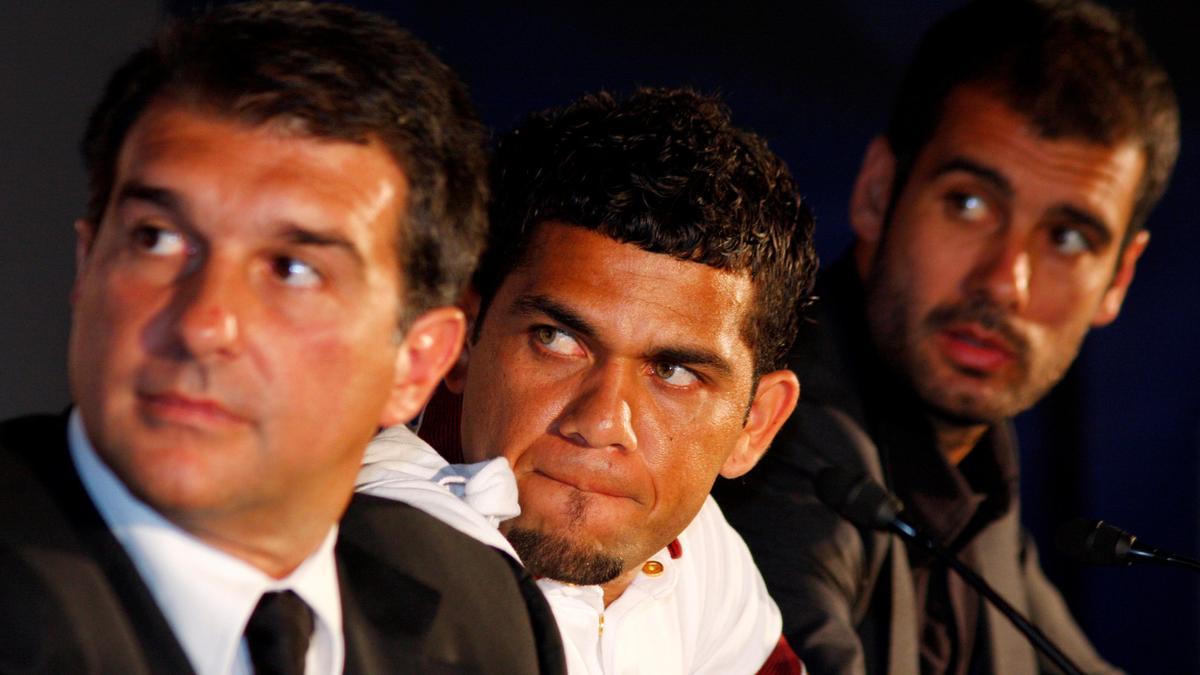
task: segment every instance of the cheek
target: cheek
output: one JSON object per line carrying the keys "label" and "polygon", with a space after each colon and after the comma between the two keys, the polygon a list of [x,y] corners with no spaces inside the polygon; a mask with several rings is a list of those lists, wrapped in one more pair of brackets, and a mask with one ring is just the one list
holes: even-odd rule
{"label": "cheek", "polygon": [[259,368],[269,380],[275,381],[283,414],[294,420],[302,416],[313,418],[302,420],[304,424],[325,426],[329,419],[372,419],[370,426],[376,424],[391,390],[397,351],[389,332],[383,329],[348,331],[331,328],[320,330],[309,327],[305,329],[280,328],[260,337],[262,363]]}
{"label": "cheek", "polygon": [[465,421],[463,440],[465,459],[474,462],[504,455],[514,467],[520,465],[525,450],[548,431],[568,398],[570,389],[565,383],[556,380],[552,371],[529,356],[526,346],[518,340],[491,341],[486,337],[472,349],[464,396],[463,417]]}
{"label": "cheek", "polygon": [[1111,271],[1097,269],[1084,271],[1063,265],[1048,265],[1036,271],[1031,283],[1034,295],[1029,312],[1034,321],[1047,327],[1051,331],[1074,332],[1088,327],[1111,283]]}
{"label": "cheek", "polygon": [[722,406],[707,406],[696,415],[696,419],[685,421],[669,417],[665,422],[659,418],[653,426],[646,424],[638,437],[653,439],[653,448],[642,448],[646,463],[653,474],[659,493],[673,493],[678,496],[672,501],[692,503],[707,494],[720,469],[736,444],[741,430],[744,408],[730,404]]}
{"label": "cheek", "polygon": [[80,284],[72,316],[72,331],[71,344],[73,369],[83,376],[94,376],[100,371],[120,370],[123,365],[129,365],[146,351],[143,336],[158,305],[152,293],[140,287],[93,273]]}

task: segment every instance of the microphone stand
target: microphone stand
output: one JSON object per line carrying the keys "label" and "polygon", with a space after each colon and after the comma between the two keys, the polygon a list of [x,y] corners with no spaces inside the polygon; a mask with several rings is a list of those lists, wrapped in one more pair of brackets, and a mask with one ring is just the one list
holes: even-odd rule
{"label": "microphone stand", "polygon": [[1067,675],[1083,675],[1082,670],[1077,666],[1046,637],[1043,632],[1025,618],[990,586],[986,581],[949,551],[918,531],[911,525],[898,517],[892,517],[888,523],[888,529],[931,553],[940,561],[947,565],[996,607],[1031,643],[1038,650]]}
{"label": "microphone stand", "polygon": [[1135,544],[1126,555],[1131,558],[1137,558],[1139,562],[1152,562],[1165,565],[1174,565],[1200,571],[1200,561],[1195,559],[1153,548],[1146,549]]}
{"label": "microphone stand", "polygon": [[899,515],[904,505],[883,486],[867,476],[854,474],[840,467],[826,465],[814,478],[818,498],[849,522],[860,528],[890,531],[923,548],[949,567],[1004,615],[1007,620],[1042,654],[1067,675],[1083,675],[1082,671],[1035,626],[1026,619],[994,590],[984,579],[963,563],[952,553],[918,530]]}

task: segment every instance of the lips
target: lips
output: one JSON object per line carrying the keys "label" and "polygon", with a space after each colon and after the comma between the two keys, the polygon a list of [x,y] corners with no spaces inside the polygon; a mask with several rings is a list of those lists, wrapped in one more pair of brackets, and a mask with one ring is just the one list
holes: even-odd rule
{"label": "lips", "polygon": [[944,328],[936,333],[936,339],[944,355],[956,366],[962,369],[982,373],[993,373],[1016,360],[1016,352],[1002,336],[980,327],[976,324],[962,324]]}
{"label": "lips", "polygon": [[138,400],[144,411],[158,421],[180,423],[191,426],[200,425],[205,426],[240,424],[247,422],[245,418],[230,410],[219,402],[212,399],[190,396],[174,392],[162,392],[160,393],[139,393]]}
{"label": "lips", "polygon": [[629,493],[629,489],[623,489],[617,480],[606,479],[602,476],[576,472],[548,471],[541,469],[535,469],[529,473],[535,476],[587,493],[608,497],[630,499],[634,499]]}

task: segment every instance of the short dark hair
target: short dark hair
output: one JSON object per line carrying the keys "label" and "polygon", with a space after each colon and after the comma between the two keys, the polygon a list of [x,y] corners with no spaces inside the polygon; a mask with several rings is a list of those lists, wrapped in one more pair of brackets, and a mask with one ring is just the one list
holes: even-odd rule
{"label": "short dark hair", "polygon": [[1179,109],[1169,79],[1134,28],[1107,9],[1088,2],[1072,0],[976,0],[942,18],[924,35],[900,88],[886,136],[897,159],[895,195],[905,183],[916,157],[938,127],[946,98],[961,85],[978,85],[999,96],[1013,109],[1028,118],[1045,138],[1073,137],[1110,146],[1130,139],[1140,143],[1147,163],[1126,237],[1139,230],[1164,191],[1179,151]]}
{"label": "short dark hair", "polygon": [[748,274],[755,290],[755,304],[741,332],[755,355],[755,376],[782,366],[796,331],[798,307],[808,302],[817,262],[812,243],[813,219],[786,166],[757,135],[733,126],[726,108],[718,99],[684,89],[641,89],[621,101],[607,92],[586,96],[566,107],[534,114],[499,141],[493,166],[492,231],[474,282],[482,300],[478,329],[491,299],[508,274],[524,260],[537,225],[553,220],[594,231],[620,242],[727,271]]}
{"label": "short dark hair", "polygon": [[415,37],[382,17],[343,6],[294,2],[258,2],[223,7],[189,20],[178,21],[164,29],[150,45],[133,54],[113,76],[90,119],[82,145],[90,186],[87,217],[99,225],[114,186],[116,160],[127,133],[152,103],[167,101],[255,126],[277,122],[301,135],[363,143],[378,139],[405,173],[410,190],[396,239],[404,302],[404,325],[424,309],[457,301],[472,271],[486,235],[486,160],[484,132],[464,87],[455,74]]}

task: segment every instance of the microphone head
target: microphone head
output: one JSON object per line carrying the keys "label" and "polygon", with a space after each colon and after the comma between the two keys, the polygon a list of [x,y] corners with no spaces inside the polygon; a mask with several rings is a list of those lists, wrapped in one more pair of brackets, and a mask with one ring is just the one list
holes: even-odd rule
{"label": "microphone head", "polygon": [[1082,563],[1094,565],[1127,565],[1132,562],[1129,553],[1136,537],[1120,529],[1104,522],[1079,518],[1066,523],[1059,528],[1056,539],[1056,546],[1060,553]]}
{"label": "microphone head", "polygon": [[903,507],[899,500],[878,483],[867,476],[853,473],[840,467],[831,466],[823,469],[816,477],[816,490],[820,500],[858,528],[888,530]]}

